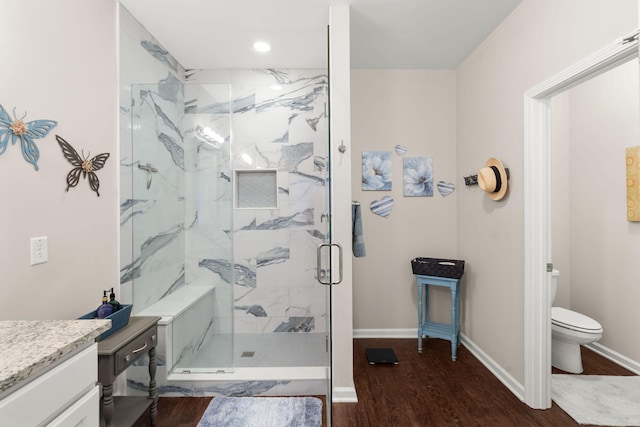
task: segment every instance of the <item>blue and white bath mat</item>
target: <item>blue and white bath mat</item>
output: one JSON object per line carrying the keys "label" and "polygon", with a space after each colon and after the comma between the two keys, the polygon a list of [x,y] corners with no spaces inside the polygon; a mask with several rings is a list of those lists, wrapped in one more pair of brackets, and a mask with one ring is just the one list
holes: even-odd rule
{"label": "blue and white bath mat", "polygon": [[221,396],[213,398],[197,427],[322,427],[322,402],[319,398],[307,397],[230,397]]}

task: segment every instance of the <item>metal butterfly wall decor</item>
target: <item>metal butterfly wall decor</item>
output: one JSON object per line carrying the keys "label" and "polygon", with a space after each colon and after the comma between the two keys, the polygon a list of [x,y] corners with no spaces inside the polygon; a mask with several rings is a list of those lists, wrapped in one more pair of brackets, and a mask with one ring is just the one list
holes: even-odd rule
{"label": "metal butterfly wall decor", "polygon": [[78,153],[68,142],[58,135],[55,136],[63,152],[64,157],[75,167],[69,172],[66,179],[67,185],[66,191],[78,184],[81,174],[83,178],[88,178],[90,188],[95,191],[98,197],[100,196],[98,190],[100,185],[99,180],[95,172],[103,167],[110,154],[106,153],[99,154],[90,159],[88,157],[81,157]]}
{"label": "metal butterfly wall decor", "polygon": [[18,119],[14,109],[14,114],[15,120],[0,104],[0,154],[4,153],[8,146],[9,140],[13,146],[19,138],[21,145],[22,153],[25,160],[33,165],[37,172],[39,169],[37,163],[40,156],[39,149],[33,140],[45,137],[58,123],[52,120],[37,120],[26,122],[22,121],[26,117],[26,113],[22,118]]}

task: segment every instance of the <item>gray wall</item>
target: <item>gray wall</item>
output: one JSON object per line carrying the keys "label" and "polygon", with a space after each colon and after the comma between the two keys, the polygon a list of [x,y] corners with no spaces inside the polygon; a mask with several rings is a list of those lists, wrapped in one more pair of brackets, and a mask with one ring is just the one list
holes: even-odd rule
{"label": "gray wall", "polygon": [[[20,117],[27,113],[25,120],[50,119],[59,123],[47,136],[35,141],[40,151],[39,172],[23,159],[19,143],[10,146],[0,157],[0,173],[2,209],[0,215],[0,299],[3,303],[0,319],[73,319],[98,307],[103,289],[118,286],[117,236],[118,232],[117,144],[116,31],[116,3],[111,0],[53,2],[46,0],[32,0],[17,2],[3,2],[0,35],[8,43],[3,43],[3,69],[0,81],[0,102],[7,111]],[[54,135],[60,135],[82,154],[94,156],[105,152],[111,155],[97,175],[100,181],[100,198],[89,187],[88,180],[81,178],[77,186],[66,191],[66,176],[73,167],[63,156]],[[50,260],[45,264],[30,266],[29,240],[39,236],[48,236]]]}
{"label": "gray wall", "polygon": [[[368,329],[379,330],[417,328],[417,289],[410,262],[415,257],[455,258],[457,254],[456,195],[465,191],[462,179],[456,168],[456,72],[449,70],[352,70],[352,197],[361,203],[364,237],[367,256],[353,259],[354,277],[354,330]],[[403,159],[408,157],[429,157],[433,159],[434,185],[440,180],[457,184],[456,192],[444,197],[435,189],[432,197],[403,197]],[[392,151],[392,191],[362,191],[362,151]],[[449,318],[450,292],[443,288],[434,290],[433,304],[435,319],[445,321]],[[386,195],[393,197],[394,205],[390,216],[386,218],[373,214],[369,207],[372,201],[380,199]],[[402,157],[393,151],[396,144],[406,147],[408,151]]]}

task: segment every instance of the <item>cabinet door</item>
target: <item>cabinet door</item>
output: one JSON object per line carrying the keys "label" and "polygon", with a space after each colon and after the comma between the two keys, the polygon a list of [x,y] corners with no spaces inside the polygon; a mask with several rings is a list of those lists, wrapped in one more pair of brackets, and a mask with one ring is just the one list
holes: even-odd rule
{"label": "cabinet door", "polygon": [[19,389],[0,400],[0,426],[35,426],[44,424],[50,419],[55,419],[56,415],[62,413],[76,402],[77,396],[83,396],[95,387],[97,379],[97,344],[95,343],[67,360],[47,371]]}
{"label": "cabinet door", "polygon": [[47,427],[97,427],[99,424],[99,406],[100,402],[99,389],[97,385],[89,392],[51,422]]}

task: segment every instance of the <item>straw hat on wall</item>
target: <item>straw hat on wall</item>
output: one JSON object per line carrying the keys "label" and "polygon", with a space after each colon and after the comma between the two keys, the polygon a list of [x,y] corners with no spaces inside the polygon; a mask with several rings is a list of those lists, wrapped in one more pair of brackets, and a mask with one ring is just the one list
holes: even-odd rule
{"label": "straw hat on wall", "polygon": [[508,173],[499,159],[491,157],[486,163],[485,165],[478,173],[478,184],[480,188],[486,192],[489,198],[496,201],[501,199],[505,196],[507,189]]}

